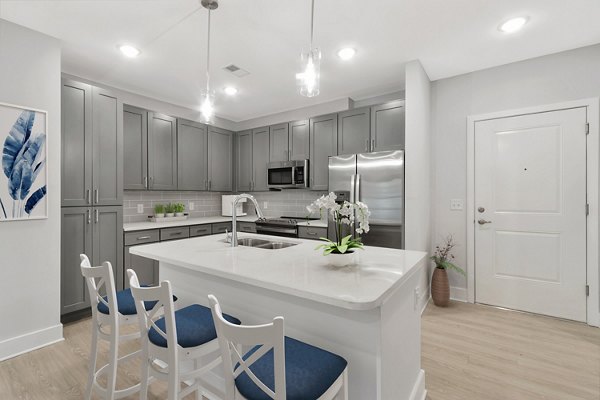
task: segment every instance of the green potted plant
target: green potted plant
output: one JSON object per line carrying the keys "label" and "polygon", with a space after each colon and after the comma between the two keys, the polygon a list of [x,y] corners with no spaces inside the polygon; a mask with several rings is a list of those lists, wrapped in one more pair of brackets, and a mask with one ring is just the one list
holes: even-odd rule
{"label": "green potted plant", "polygon": [[354,263],[354,251],[363,247],[360,237],[353,238],[352,233],[348,235],[343,234],[345,225],[353,229],[356,224],[355,232],[360,234],[369,232],[369,224],[368,220],[370,213],[367,205],[361,202],[351,203],[347,201],[340,203],[336,202],[337,196],[332,192],[327,195],[322,196],[306,208],[311,215],[317,212],[322,216],[324,211],[328,213],[333,219],[335,226],[335,240],[331,240],[327,238],[319,238],[325,242],[315,249],[323,249],[323,255],[330,256],[329,263],[338,266],[345,266]]}
{"label": "green potted plant", "polygon": [[184,215],[185,207],[183,203],[176,203],[172,206],[174,207],[175,216],[178,217],[183,217]]}
{"label": "green potted plant", "polygon": [[175,209],[173,204],[169,203],[165,206],[165,216],[168,217],[174,217],[174,215]]}
{"label": "green potted plant", "polygon": [[154,207],[154,214],[155,218],[164,218],[165,216],[165,208],[163,204],[155,204]]}
{"label": "green potted plant", "polygon": [[433,274],[431,284],[431,295],[435,306],[444,307],[448,306],[450,298],[450,292],[447,271],[448,269],[456,271],[463,275],[466,275],[463,269],[462,269],[453,263],[454,255],[450,253],[455,246],[453,238],[450,234],[445,240],[443,244],[436,246],[434,253],[435,254],[429,258],[435,263],[436,267]]}

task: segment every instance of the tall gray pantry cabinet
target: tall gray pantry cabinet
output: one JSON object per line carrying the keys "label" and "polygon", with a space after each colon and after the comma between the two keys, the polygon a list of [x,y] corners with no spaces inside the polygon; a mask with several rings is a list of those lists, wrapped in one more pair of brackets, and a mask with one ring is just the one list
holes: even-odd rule
{"label": "tall gray pantry cabinet", "polygon": [[122,104],[116,96],[109,91],[87,84],[64,79],[62,83],[61,98],[62,103],[61,128],[62,158],[61,165],[61,315],[88,308],[90,301],[85,283],[81,274],[79,254],[86,254],[95,266],[107,260],[112,263],[117,289],[123,288],[122,232],[123,218],[122,212],[123,194],[123,167]]}

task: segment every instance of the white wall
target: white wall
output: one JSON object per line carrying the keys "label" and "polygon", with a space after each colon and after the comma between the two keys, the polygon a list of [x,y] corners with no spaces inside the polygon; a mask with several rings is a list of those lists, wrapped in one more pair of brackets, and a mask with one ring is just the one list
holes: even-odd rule
{"label": "white wall", "polygon": [[[430,251],[431,247],[431,130],[430,122],[431,112],[431,82],[419,61],[412,61],[406,65],[406,101],[405,186],[405,248],[411,250]],[[429,270],[425,270],[421,279],[421,290],[422,296],[427,296],[429,287]]]}
{"label": "white wall", "polygon": [[62,327],[60,320],[60,138],[61,131],[60,118],[60,41],[0,19],[0,101],[48,111],[48,161],[48,220],[0,223],[0,322],[0,360],[25,351],[62,339]]}
{"label": "white wall", "polygon": [[[466,199],[466,152],[467,116],[485,113],[561,102],[600,96],[600,45],[595,45],[458,76],[433,82],[432,89],[432,114],[434,171],[433,216],[433,242],[441,241],[447,234],[453,234],[458,245],[455,252],[457,265],[466,266],[466,211],[449,211],[450,199]],[[451,271],[450,279],[454,297],[465,297],[466,279]]]}

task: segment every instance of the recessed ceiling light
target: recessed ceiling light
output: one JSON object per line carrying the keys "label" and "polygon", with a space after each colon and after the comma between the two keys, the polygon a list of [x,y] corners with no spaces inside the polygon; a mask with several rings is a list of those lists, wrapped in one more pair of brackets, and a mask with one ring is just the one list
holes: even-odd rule
{"label": "recessed ceiling light", "polygon": [[230,86],[228,86],[224,88],[224,90],[226,94],[232,96],[238,93],[238,89],[234,87]]}
{"label": "recessed ceiling light", "polygon": [[121,45],[120,44],[119,49],[123,55],[130,58],[134,58],[138,56],[141,52],[140,50],[135,47],[131,45],[125,45]]}
{"label": "recessed ceiling light", "polygon": [[528,17],[517,17],[508,20],[503,23],[499,26],[499,30],[504,33],[513,33],[518,31],[523,28],[523,27],[528,21]]}
{"label": "recessed ceiling light", "polygon": [[352,59],[356,53],[356,50],[353,48],[349,47],[339,50],[337,54],[344,61]]}

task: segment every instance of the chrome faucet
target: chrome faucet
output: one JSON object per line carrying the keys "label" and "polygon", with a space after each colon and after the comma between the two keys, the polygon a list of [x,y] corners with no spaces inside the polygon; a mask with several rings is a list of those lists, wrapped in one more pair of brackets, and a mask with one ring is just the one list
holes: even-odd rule
{"label": "chrome faucet", "polygon": [[238,247],[237,232],[237,205],[240,200],[245,198],[250,200],[253,204],[255,208],[257,216],[260,218],[265,218],[254,196],[244,193],[235,197],[235,198],[232,204],[232,222],[231,247]]}

